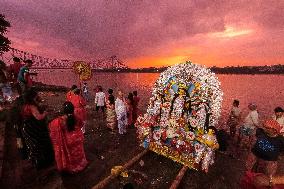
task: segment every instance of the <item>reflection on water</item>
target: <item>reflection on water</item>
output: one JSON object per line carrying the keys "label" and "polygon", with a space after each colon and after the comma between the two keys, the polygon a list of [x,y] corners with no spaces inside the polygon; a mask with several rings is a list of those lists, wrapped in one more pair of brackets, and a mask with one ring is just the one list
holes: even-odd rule
{"label": "reflection on water", "polygon": [[[243,111],[243,117],[247,112],[247,104],[254,101],[258,106],[259,113],[262,119],[273,114],[273,109],[277,106],[284,106],[284,76],[282,75],[218,75],[224,95],[221,121],[220,124],[223,124],[226,119],[227,119],[231,104],[234,99],[240,99],[240,106]],[[97,85],[101,85],[106,91],[108,88],[119,89],[123,90],[126,93],[137,90],[141,98],[141,108],[144,112],[151,94],[152,86],[159,76],[157,73],[94,73],[92,80],[87,82],[91,93],[94,94],[94,89]],[[69,87],[74,84],[79,84],[78,77],[70,70],[40,70],[38,75],[35,80],[48,84],[65,86]]]}

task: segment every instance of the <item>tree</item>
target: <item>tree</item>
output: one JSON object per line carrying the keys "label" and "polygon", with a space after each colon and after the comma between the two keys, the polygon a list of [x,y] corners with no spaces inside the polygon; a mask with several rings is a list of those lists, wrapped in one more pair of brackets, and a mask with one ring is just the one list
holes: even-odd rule
{"label": "tree", "polygon": [[10,27],[11,26],[9,22],[5,20],[5,16],[1,14],[0,15],[0,55],[4,52],[5,52],[9,51],[10,45],[11,44],[10,40],[6,37],[4,36],[7,32],[8,27]]}

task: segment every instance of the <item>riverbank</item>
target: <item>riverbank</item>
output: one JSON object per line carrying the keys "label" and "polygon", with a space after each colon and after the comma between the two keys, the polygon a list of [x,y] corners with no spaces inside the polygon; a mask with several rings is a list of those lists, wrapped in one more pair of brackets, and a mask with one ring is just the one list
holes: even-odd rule
{"label": "riverbank", "polygon": [[[27,160],[21,160],[16,148],[15,131],[11,125],[6,124],[4,157],[1,183],[0,188],[19,188],[28,189],[44,188],[89,189],[110,174],[111,168],[118,165],[122,165],[144,149],[139,146],[136,136],[136,128],[129,128],[126,135],[122,136],[117,133],[113,134],[107,129],[104,116],[101,112],[94,111],[94,105],[91,100],[88,104],[88,119],[85,136],[85,150],[89,165],[84,171],[75,175],[59,175],[55,169],[55,165],[49,170],[36,171]],[[129,182],[133,183],[136,189],[161,189],[168,188],[181,167],[181,165],[174,162],[169,159],[149,151],[142,159],[144,163],[137,163],[128,170],[128,178],[119,177],[109,184],[106,189],[120,189],[124,183]],[[234,159],[225,154],[217,152],[215,164],[210,168],[208,174],[189,170],[184,177],[179,188],[184,189],[190,188],[195,189],[239,189],[238,184],[240,177],[244,172],[246,152],[241,151],[240,160]],[[40,95],[51,111],[49,116],[49,120],[55,116],[61,108],[61,106],[65,100],[65,93],[63,89],[55,90],[55,88],[47,90],[41,85]],[[283,163],[282,161],[279,170],[284,171]]]}

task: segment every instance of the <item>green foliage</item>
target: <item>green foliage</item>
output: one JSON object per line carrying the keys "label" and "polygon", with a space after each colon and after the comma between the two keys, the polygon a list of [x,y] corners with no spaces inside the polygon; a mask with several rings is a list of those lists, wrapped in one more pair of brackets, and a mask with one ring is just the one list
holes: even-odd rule
{"label": "green foliage", "polygon": [[7,29],[11,26],[9,22],[5,20],[5,16],[1,14],[0,15],[0,53],[1,55],[4,51],[5,52],[9,51],[10,45],[11,43],[10,41],[7,37],[3,36],[7,33]]}

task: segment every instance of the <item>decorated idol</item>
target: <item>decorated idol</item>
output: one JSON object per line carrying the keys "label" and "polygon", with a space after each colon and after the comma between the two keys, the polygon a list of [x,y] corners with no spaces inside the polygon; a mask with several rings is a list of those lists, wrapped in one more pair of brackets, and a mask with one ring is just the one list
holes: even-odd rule
{"label": "decorated idol", "polygon": [[220,83],[214,73],[202,66],[187,62],[170,67],[162,73],[154,85],[152,93],[147,110],[147,113],[137,119],[136,125],[137,129],[138,137],[141,141],[142,146],[170,158],[191,168],[197,169],[201,169],[207,172],[209,165],[213,164],[214,160],[214,151],[218,148],[218,144],[215,134],[216,130],[214,126],[217,124],[221,109],[222,96],[222,92],[220,88]]}

